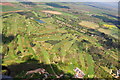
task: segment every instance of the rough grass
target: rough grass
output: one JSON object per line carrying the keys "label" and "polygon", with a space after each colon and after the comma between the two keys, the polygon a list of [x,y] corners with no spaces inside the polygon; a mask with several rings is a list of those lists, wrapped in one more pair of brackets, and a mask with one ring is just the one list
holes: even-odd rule
{"label": "rough grass", "polygon": [[85,55],[86,57],[88,69],[87,70],[87,75],[90,77],[88,78],[93,78],[94,76],[94,62],[92,58],[92,56],[87,53]]}
{"label": "rough grass", "polygon": [[110,33],[111,35],[111,30],[107,29],[106,29],[101,28],[97,30],[99,31],[109,35]]}
{"label": "rough grass", "polygon": [[98,27],[100,26],[92,22],[87,21],[83,21],[78,24],[82,26],[89,28],[94,29],[100,28]]}

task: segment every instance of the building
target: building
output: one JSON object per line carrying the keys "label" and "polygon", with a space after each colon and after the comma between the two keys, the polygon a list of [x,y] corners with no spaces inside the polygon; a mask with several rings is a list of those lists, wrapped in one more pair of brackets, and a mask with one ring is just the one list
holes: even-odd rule
{"label": "building", "polygon": [[80,68],[76,68],[73,70],[77,73],[73,76],[76,78],[83,78],[85,76],[84,72],[79,69]]}

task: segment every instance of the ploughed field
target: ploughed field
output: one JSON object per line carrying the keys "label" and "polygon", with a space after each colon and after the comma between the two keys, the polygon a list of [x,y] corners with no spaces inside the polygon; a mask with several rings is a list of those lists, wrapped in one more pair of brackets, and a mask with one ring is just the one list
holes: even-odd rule
{"label": "ploughed field", "polygon": [[42,12],[48,13],[61,15],[62,13],[55,11],[51,11],[43,10]]}

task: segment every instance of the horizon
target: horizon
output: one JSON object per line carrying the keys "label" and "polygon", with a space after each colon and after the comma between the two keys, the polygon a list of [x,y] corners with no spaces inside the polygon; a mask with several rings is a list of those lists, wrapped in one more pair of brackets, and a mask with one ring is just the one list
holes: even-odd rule
{"label": "horizon", "polygon": [[12,1],[8,0],[0,0],[2,2],[31,2],[29,1],[34,2],[119,2],[119,0],[110,0],[112,1],[108,0],[10,0]]}

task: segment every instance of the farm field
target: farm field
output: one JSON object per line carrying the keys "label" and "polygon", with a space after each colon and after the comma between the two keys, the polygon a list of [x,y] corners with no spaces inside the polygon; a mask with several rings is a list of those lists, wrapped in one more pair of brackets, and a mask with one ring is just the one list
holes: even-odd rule
{"label": "farm field", "polygon": [[[117,77],[112,75],[113,73],[114,75],[119,68],[118,64],[119,64],[118,54],[120,53],[119,36],[119,24],[117,24],[117,17],[115,11],[117,10],[114,8],[109,8],[105,6],[100,7],[98,3],[72,3],[68,2],[64,3],[46,2],[36,3],[32,2],[28,3],[20,2],[15,3],[0,3],[3,9],[0,19],[2,23],[2,33],[0,33],[2,36],[2,45],[0,48],[0,52],[2,56],[2,65],[8,67],[12,73],[8,76],[15,78],[23,78],[28,79],[32,78],[39,79],[43,78],[48,79],[63,78],[67,79],[74,78],[77,73],[73,70],[78,67],[85,75],[81,78],[100,78],[105,79],[107,78],[111,80]],[[36,73],[30,75],[26,75],[27,71],[38,69],[38,68],[45,69],[50,76],[44,77],[46,76],[42,74]],[[3,75],[6,75],[7,72],[3,72]],[[89,9],[83,9],[87,7]],[[100,12],[104,10],[104,13]],[[111,70],[114,72],[111,74]],[[64,75],[61,78],[60,75]]]}
{"label": "farm field", "polygon": [[43,12],[48,13],[61,15],[62,13],[55,11],[44,11],[46,10],[42,11]]}
{"label": "farm field", "polygon": [[99,25],[95,24],[96,23],[85,21],[83,21],[79,23],[82,27],[83,26],[93,29],[95,29],[99,28]]}

